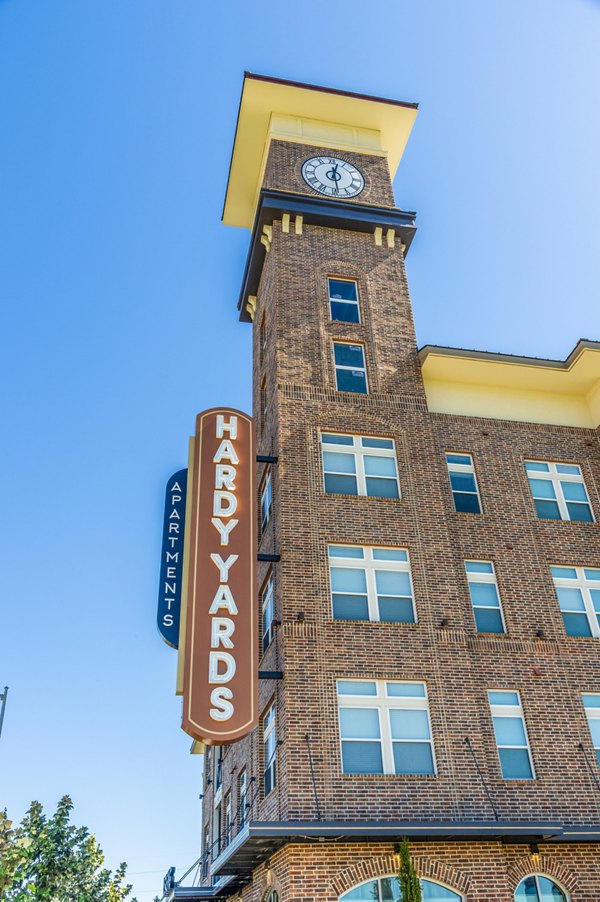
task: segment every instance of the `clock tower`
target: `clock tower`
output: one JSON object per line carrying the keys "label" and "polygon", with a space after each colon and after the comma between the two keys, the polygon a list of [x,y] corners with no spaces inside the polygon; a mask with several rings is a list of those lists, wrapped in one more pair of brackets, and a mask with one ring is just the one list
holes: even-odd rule
{"label": "clock tower", "polygon": [[[597,901],[600,786],[586,722],[600,723],[597,639],[585,639],[582,613],[570,646],[553,589],[577,583],[580,593],[600,575],[600,544],[589,487],[600,474],[596,428],[600,409],[600,345],[581,343],[565,364],[455,349],[417,348],[404,263],[416,230],[415,214],[396,207],[392,184],[417,114],[417,105],[245,74],[223,213],[224,224],[248,228],[251,235],[238,303],[240,318],[253,331],[253,404],[257,467],[259,726],[234,744],[204,748],[202,886],[174,888],[174,898],[270,902],[399,901],[399,843],[407,836],[424,897],[428,902]],[[565,484],[562,507],[549,499]]]}

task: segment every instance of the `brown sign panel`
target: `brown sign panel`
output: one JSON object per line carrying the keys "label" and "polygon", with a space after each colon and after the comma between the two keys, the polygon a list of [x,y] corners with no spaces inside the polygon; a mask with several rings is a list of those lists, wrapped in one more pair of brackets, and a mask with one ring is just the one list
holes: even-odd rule
{"label": "brown sign panel", "polygon": [[189,559],[186,563],[188,574],[188,595],[182,728],[195,739],[210,744],[228,744],[248,734],[257,725],[257,655],[258,651],[256,577],[255,447],[252,419],[240,411],[228,408],[206,410],[197,416],[194,449],[192,503],[187,515],[191,535]]}

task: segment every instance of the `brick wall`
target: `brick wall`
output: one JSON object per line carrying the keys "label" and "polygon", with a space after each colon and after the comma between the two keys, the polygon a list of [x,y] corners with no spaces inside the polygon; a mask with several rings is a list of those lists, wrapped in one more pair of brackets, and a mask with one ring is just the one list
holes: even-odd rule
{"label": "brick wall", "polygon": [[[597,824],[600,820],[600,778],[580,697],[581,691],[600,691],[598,640],[566,636],[549,570],[551,564],[600,567],[599,525],[537,519],[522,462],[529,457],[580,463],[596,517],[600,518],[600,450],[597,433],[582,429],[432,414],[427,412],[401,248],[375,247],[373,236],[305,225],[302,235],[284,234],[276,221],[260,284],[254,327],[254,413],[259,426],[257,452],[279,456],[272,469],[274,506],[258,551],[282,554],[280,563],[259,565],[259,587],[273,567],[276,618],[282,622],[260,665],[262,670],[284,670],[284,681],[260,681],[261,712],[276,699],[278,728],[277,787],[265,799],[261,788],[264,765],[261,728],[226,752],[223,792],[232,786],[234,811],[238,773],[247,767],[252,820],[315,819],[318,804],[324,819],[493,819],[493,805],[502,820],[555,820],[568,824]],[[342,774],[335,681],[344,678],[421,680],[427,684],[437,776],[354,775]],[[398,546],[409,550],[418,622],[414,624],[336,621],[332,620],[326,545],[333,543]],[[372,873],[390,873],[390,845],[289,846],[273,857],[272,877],[280,882],[282,900],[331,898]],[[415,850],[421,873],[454,874],[450,883],[470,900],[506,902],[529,866],[528,847],[495,843],[422,844]],[[320,430],[394,438],[402,496],[399,500],[324,494],[319,441]],[[530,781],[502,780],[487,698],[490,688],[519,690],[537,778]],[[600,884],[593,845],[545,845],[543,872],[557,875],[575,899],[599,902]],[[476,633],[464,568],[464,559],[493,560],[508,633],[499,636]],[[482,515],[455,513],[444,457],[447,450],[473,454],[483,505]],[[364,344],[370,392],[364,396],[336,392],[332,351],[334,337]],[[268,187],[311,193],[299,180],[299,160],[325,150],[273,141],[265,181]],[[327,275],[357,279],[362,323],[330,322],[327,297]],[[368,173],[369,203],[393,203],[385,161],[370,157],[358,164]],[[267,886],[264,867],[239,898],[258,901]],[[309,775],[307,733],[315,762],[317,799]],[[212,787],[206,787],[204,822],[213,810]],[[579,744],[583,744],[593,768],[587,768]],[[479,777],[467,736],[484,778]]]}

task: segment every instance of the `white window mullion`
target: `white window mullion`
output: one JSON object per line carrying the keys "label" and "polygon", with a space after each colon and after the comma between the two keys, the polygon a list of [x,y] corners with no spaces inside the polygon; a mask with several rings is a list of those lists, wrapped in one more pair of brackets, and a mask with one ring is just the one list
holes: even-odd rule
{"label": "white window mullion", "polygon": [[395,774],[395,767],[393,753],[393,748],[389,710],[390,707],[386,700],[381,700],[380,715],[382,741],[383,745],[383,765],[385,774]]}
{"label": "white window mullion", "polygon": [[374,569],[374,564],[372,558],[372,549],[367,547],[366,552],[365,570],[367,586],[368,598],[369,617],[371,621],[379,621],[379,608],[377,598],[377,594]]}
{"label": "white window mullion", "polygon": [[362,453],[356,453],[356,463],[358,487],[359,495],[367,496],[366,478],[364,462],[364,457]]}

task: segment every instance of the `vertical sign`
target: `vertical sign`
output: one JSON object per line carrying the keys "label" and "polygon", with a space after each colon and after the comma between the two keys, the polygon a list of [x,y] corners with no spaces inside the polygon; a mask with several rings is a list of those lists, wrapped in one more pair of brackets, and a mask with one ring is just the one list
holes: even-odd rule
{"label": "vertical sign", "polygon": [[253,423],[249,416],[235,409],[219,408],[205,411],[197,416],[194,447],[193,480],[188,517],[190,533],[190,552],[186,567],[188,578],[182,728],[195,739],[210,744],[226,744],[246,736],[257,724],[257,638],[255,463]]}
{"label": "vertical sign", "polygon": [[177,472],[168,480],[166,490],[162,548],[157,619],[158,630],[166,643],[174,648],[178,648],[183,567],[183,559],[187,478],[187,470],[183,469]]}

